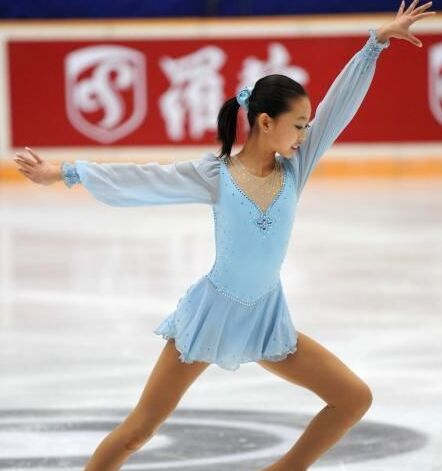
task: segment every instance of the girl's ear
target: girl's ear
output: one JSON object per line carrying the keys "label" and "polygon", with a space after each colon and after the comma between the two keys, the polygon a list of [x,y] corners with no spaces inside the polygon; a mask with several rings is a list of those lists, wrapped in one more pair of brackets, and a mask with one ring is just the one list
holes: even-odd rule
{"label": "girl's ear", "polygon": [[273,119],[266,113],[261,113],[258,117],[258,123],[262,131],[266,133],[271,129],[273,123]]}

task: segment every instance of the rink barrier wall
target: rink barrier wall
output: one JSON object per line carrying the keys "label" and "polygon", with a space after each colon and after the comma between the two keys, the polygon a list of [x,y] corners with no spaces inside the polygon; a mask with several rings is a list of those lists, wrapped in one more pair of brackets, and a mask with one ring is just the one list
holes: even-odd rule
{"label": "rink barrier wall", "polygon": [[[378,26],[390,19],[391,14],[311,15],[296,16],[210,19],[206,18],[112,20],[0,21],[0,123],[0,182],[21,182],[26,179],[18,172],[12,159],[16,151],[23,151],[23,146],[11,146],[10,94],[8,80],[9,75],[7,55],[7,41],[68,41],[137,40],[186,39],[261,38],[264,34],[275,39],[279,37],[313,38],[327,36],[357,35],[364,38],[368,28]],[[321,160],[312,177],[407,176],[429,177],[442,176],[442,138],[389,142],[336,142]],[[165,163],[199,157],[208,150],[218,150],[217,144],[193,145],[173,145],[115,146],[111,145],[91,146],[40,146],[30,142],[26,144],[54,162],[63,160],[88,159],[99,161],[125,161],[144,162],[153,160]],[[441,35],[442,23],[439,18],[429,18],[413,26],[413,32],[425,43],[427,35]],[[398,45],[398,40],[392,39],[393,48]],[[25,109],[22,113],[32,113]],[[416,47],[407,42],[410,48]],[[30,74],[37,72],[31,69]]]}

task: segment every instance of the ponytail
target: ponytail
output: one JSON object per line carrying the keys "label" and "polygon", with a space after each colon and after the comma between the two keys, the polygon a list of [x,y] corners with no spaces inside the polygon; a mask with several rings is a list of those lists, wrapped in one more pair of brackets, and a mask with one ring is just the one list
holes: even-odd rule
{"label": "ponytail", "polygon": [[218,135],[217,138],[222,144],[221,152],[218,158],[221,158],[225,155],[230,156],[233,145],[237,138],[237,118],[240,105],[235,97],[232,97],[225,102],[221,108],[218,115],[217,122]]}

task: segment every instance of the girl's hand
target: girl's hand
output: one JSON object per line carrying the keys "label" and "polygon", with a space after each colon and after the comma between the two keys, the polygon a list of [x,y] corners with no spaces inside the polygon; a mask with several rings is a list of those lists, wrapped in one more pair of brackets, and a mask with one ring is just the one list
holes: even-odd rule
{"label": "girl's hand", "polygon": [[62,179],[59,164],[50,163],[39,156],[28,147],[24,147],[29,153],[31,157],[16,152],[16,157],[14,160],[19,166],[18,170],[33,182],[44,185],[49,185]]}
{"label": "girl's hand", "polygon": [[423,12],[431,6],[432,2],[430,1],[416,8],[416,6],[419,0],[414,0],[405,11],[405,0],[402,0],[400,7],[394,20],[380,27],[377,33],[377,37],[381,42],[385,42],[390,37],[404,39],[419,47],[422,47],[422,42],[408,30],[409,28],[414,22],[436,13],[435,11]]}

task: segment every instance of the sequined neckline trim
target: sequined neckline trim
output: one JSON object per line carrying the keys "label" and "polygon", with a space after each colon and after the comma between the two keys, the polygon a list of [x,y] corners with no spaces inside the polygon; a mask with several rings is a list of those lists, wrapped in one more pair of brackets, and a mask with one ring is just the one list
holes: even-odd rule
{"label": "sequined neckline trim", "polygon": [[222,160],[223,166],[228,175],[228,177],[231,182],[238,191],[257,209],[262,216],[267,216],[270,211],[281,195],[285,189],[287,176],[286,173],[286,169],[284,164],[281,160],[280,162],[282,169],[282,176],[283,180],[280,188],[278,192],[264,212],[246,193],[245,193],[235,181],[232,175],[229,170],[224,158],[220,160]]}
{"label": "sequined neckline trim", "polygon": [[230,160],[237,163],[246,173],[252,177],[257,179],[258,181],[262,181],[269,178],[270,177],[276,172],[277,168],[275,166],[273,169],[268,175],[264,176],[262,176],[256,175],[250,172],[241,162],[237,157],[238,156],[230,156]]}

